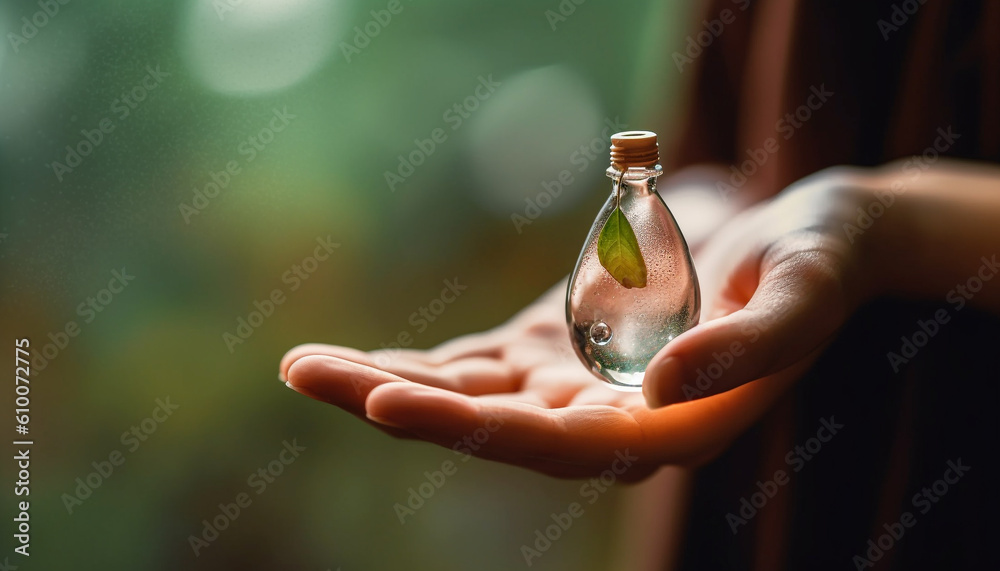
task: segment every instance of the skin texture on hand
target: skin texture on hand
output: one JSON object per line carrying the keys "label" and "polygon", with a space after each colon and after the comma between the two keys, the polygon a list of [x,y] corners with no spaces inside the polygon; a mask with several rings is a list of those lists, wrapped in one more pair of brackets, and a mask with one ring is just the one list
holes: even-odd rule
{"label": "skin texture on hand", "polygon": [[664,464],[696,464],[710,459],[753,422],[794,378],[789,374],[736,389],[718,397],[650,411],[640,393],[618,392],[597,379],[577,360],[570,347],[563,310],[564,284],[559,285],[509,322],[493,330],[459,338],[429,351],[396,351],[382,368],[374,366],[379,354],[326,345],[304,345],[291,350],[281,362],[282,376],[294,390],[344,409],[395,436],[418,438],[488,459],[506,462],[560,477],[589,477],[608,469],[621,452],[637,459],[620,477],[626,482],[642,479]]}
{"label": "skin texture on hand", "polygon": [[[620,479],[635,482],[666,464],[692,466],[711,460],[765,413],[774,401],[809,368],[858,305],[889,290],[941,296],[920,289],[922,283],[941,284],[963,277],[980,254],[959,265],[951,252],[977,249],[995,237],[994,222],[1000,214],[999,193],[974,192],[976,185],[997,187],[997,170],[929,175],[916,181],[873,229],[856,235],[844,230],[889,187],[894,171],[888,166],[877,169],[832,168],[803,179],[776,197],[742,212],[714,234],[693,254],[703,292],[702,322],[667,345],[649,364],[642,393],[618,392],[593,376],[572,353],[564,312],[565,283],[560,284],[505,324],[489,331],[460,337],[431,350],[364,351],[328,345],[305,345],[292,349],[281,362],[280,375],[295,391],[342,408],[393,436],[426,440],[465,453],[525,467],[557,477],[589,477],[608,469],[623,453],[634,459]],[[901,266],[893,254],[904,240],[931,240],[923,252],[941,258],[926,261],[941,271],[922,282],[917,265]],[[983,293],[976,301],[993,308],[1000,296]],[[953,220],[940,222],[926,212],[940,212],[946,206]],[[947,181],[961,181],[967,193],[948,187]],[[972,230],[954,232],[956,220]]]}
{"label": "skin texture on hand", "polygon": [[[710,460],[753,423],[802,371],[794,367],[756,383],[710,398],[651,411],[641,393],[618,392],[593,376],[578,360],[570,345],[564,311],[565,287],[564,281],[508,322],[490,331],[464,336],[427,351],[407,350],[368,353],[345,347],[311,344],[292,349],[281,362],[280,376],[297,392],[342,408],[393,436],[422,439],[485,458],[515,464],[558,477],[588,477],[606,470],[622,453],[637,458],[621,478],[626,481],[643,479],[664,464],[695,465]],[[697,196],[697,175],[680,176],[677,190],[689,197]],[[681,225],[698,210],[681,208],[678,217]],[[668,363],[660,364],[659,378],[674,376]],[[680,198],[667,198],[672,205],[687,202]],[[714,186],[711,194],[702,204],[715,200]],[[701,277],[702,284],[708,285],[712,278]]]}

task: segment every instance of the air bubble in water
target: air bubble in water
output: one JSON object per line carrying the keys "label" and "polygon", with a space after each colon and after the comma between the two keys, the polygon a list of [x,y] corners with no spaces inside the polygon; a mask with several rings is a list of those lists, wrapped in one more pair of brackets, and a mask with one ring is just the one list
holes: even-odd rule
{"label": "air bubble in water", "polygon": [[603,346],[610,342],[613,335],[611,327],[601,320],[592,325],[589,332],[591,341],[598,346]]}

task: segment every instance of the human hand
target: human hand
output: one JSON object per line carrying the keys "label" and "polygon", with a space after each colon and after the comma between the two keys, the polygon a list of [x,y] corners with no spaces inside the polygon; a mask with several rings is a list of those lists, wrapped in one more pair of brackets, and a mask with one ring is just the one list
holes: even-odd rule
{"label": "human hand", "polygon": [[[463,453],[517,465],[558,477],[593,477],[614,466],[623,482],[642,479],[664,464],[697,464],[714,456],[758,417],[782,388],[776,384],[757,384],[700,402],[688,403],[653,411],[646,407],[641,394],[616,391],[592,375],[579,361],[571,349],[564,313],[565,284],[560,284],[507,323],[489,331],[461,337],[428,351],[402,350],[365,352],[345,347],[311,344],[294,348],[281,360],[281,375],[295,391],[341,408],[393,435],[430,441]],[[623,470],[616,451],[629,458],[629,466]]]}
{"label": "human hand", "polygon": [[[281,375],[294,390],[346,410],[394,436],[424,439],[461,452],[518,465],[559,477],[591,477],[611,467],[620,451],[635,459],[621,479],[639,480],[665,464],[695,465],[713,458],[766,411],[773,401],[808,368],[824,344],[863,296],[857,285],[858,260],[837,223],[868,195],[869,182],[860,171],[831,170],[809,177],[780,197],[738,216],[695,256],[703,291],[703,323],[675,339],[654,360],[647,371],[646,398],[654,404],[677,403],[651,411],[641,394],[615,391],[593,376],[577,359],[571,349],[563,308],[565,284],[559,285],[507,323],[489,331],[461,337],[429,351],[404,350],[367,352],[327,345],[304,345],[291,350],[281,362]],[[735,342],[744,344],[709,385],[697,384],[699,368],[714,374],[712,359],[732,349]],[[682,392],[685,384],[699,391],[698,398],[689,400]]]}
{"label": "human hand", "polygon": [[775,198],[758,205],[736,217],[706,244],[696,264],[703,287],[702,323],[673,340],[651,361],[642,389],[651,408],[723,394],[752,381],[765,380],[787,384],[807,369],[849,316],[878,290],[871,234],[845,232],[845,224],[856,223],[859,208],[866,208],[877,201],[876,191],[891,194],[878,171],[843,167],[825,170],[799,181]]}
{"label": "human hand", "polygon": [[[616,451],[639,457],[622,477],[637,481],[664,463],[695,463],[708,458],[730,434],[738,434],[751,419],[754,406],[761,406],[768,391],[756,389],[759,405],[695,407],[650,415],[639,393],[621,393],[607,387],[580,364],[571,347],[564,314],[565,281],[507,323],[488,332],[464,336],[429,351],[404,350],[364,352],[352,348],[313,344],[293,348],[281,362],[280,375],[294,390],[342,408],[383,431],[401,438],[422,438],[468,453],[523,466],[556,476],[577,477],[598,474],[614,463]],[[739,208],[734,202],[720,201],[713,182],[726,173],[723,167],[699,166],[674,173],[660,184],[693,249]]]}

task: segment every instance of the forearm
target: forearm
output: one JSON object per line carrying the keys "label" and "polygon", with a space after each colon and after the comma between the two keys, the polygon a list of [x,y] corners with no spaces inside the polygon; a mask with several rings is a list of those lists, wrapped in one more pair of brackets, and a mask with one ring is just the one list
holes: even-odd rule
{"label": "forearm", "polygon": [[878,192],[865,209],[868,220],[860,211],[855,225],[867,235],[863,237],[871,254],[871,268],[877,293],[923,299],[940,299],[956,305],[962,302],[1000,314],[1000,200],[1000,168],[984,164],[942,160],[922,171],[917,163],[903,161],[892,163],[879,169],[875,178]]}

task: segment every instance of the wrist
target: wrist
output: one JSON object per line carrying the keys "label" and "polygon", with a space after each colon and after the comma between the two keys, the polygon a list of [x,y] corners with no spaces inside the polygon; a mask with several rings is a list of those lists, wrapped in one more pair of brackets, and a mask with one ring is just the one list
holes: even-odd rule
{"label": "wrist", "polygon": [[[849,231],[845,224],[845,233],[854,234],[854,244],[857,249],[863,272],[867,275],[865,291],[866,299],[902,293],[900,284],[906,284],[920,264],[921,252],[926,252],[926,246],[920,243],[921,233],[914,226],[915,221],[908,205],[907,187],[898,173],[888,167],[873,169],[858,190],[857,203],[852,214],[850,223],[855,227]],[[861,234],[855,234],[855,230],[860,230]]]}
{"label": "wrist", "polygon": [[828,217],[824,225],[843,246],[842,260],[844,265],[843,286],[850,305],[856,307],[872,299],[886,294],[890,289],[898,260],[900,237],[906,235],[906,230],[898,227],[902,219],[893,212],[900,207],[901,193],[893,190],[891,182],[874,170],[850,167],[827,171],[826,184],[819,187],[825,196],[822,200],[827,204]]}

